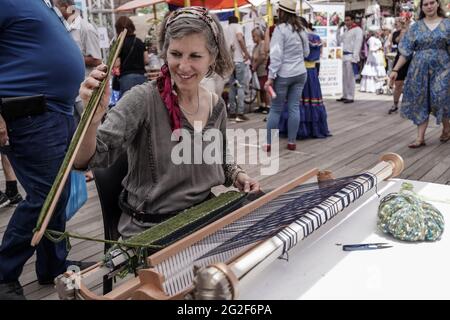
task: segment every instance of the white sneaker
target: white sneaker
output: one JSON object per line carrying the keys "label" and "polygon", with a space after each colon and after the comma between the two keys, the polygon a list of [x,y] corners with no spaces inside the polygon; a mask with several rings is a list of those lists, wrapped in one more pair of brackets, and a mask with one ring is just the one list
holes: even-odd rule
{"label": "white sneaker", "polygon": [[10,204],[10,200],[6,194],[0,191],[0,208],[6,207],[6,206]]}

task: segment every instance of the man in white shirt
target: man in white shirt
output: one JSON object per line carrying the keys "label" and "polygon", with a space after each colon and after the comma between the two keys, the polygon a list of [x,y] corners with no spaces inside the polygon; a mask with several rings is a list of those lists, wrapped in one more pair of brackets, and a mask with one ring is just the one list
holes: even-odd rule
{"label": "man in white shirt", "polygon": [[[72,37],[80,49],[84,59],[85,65],[85,78],[87,78],[91,71],[97,66],[102,63],[101,57],[100,40],[96,28],[86,20],[82,18],[79,12],[75,7],[74,0],[54,0],[54,4],[59,10],[69,26],[69,31]],[[74,107],[74,117],[75,123],[77,126],[79,122],[84,109],[81,98],[77,96]],[[87,183],[93,179],[93,175],[91,171],[87,171],[85,174]]]}
{"label": "man in white shirt", "polygon": [[341,25],[338,29],[337,34],[337,39],[338,45],[343,45],[343,96],[336,101],[347,103],[354,103],[355,83],[355,74],[358,74],[358,63],[360,60],[360,52],[363,40],[363,31],[354,21],[354,17],[348,13],[345,17],[345,23],[344,32],[341,36]]}
{"label": "man in white shirt", "polygon": [[233,73],[230,77],[230,89],[229,93],[230,113],[229,117],[232,118],[236,117],[236,121],[241,122],[249,119],[244,114],[244,86],[245,74],[248,67],[244,62],[250,59],[250,55],[246,47],[242,27],[238,22],[237,16],[231,16],[228,20],[229,22],[227,39],[230,45],[233,57],[235,68]]}
{"label": "man in white shirt", "polygon": [[[82,18],[79,12],[75,7],[74,0],[54,0],[55,6],[60,10],[62,15],[69,25],[69,30],[71,35],[79,47],[84,58],[85,66],[85,77],[87,77],[94,68],[102,62],[101,57],[101,53],[99,37],[96,28],[86,20]],[[78,123],[81,117],[83,111],[83,107],[80,96],[76,98],[74,115],[76,123]]]}

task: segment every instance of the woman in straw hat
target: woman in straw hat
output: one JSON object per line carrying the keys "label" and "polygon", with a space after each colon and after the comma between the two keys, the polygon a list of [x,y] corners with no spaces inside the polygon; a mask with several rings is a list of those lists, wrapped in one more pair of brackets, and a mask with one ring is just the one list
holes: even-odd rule
{"label": "woman in straw hat", "polygon": [[272,87],[275,92],[276,96],[272,101],[272,105],[268,116],[267,129],[268,129],[266,151],[270,151],[271,147],[271,129],[277,129],[285,102],[287,102],[289,112],[288,129],[288,141],[287,148],[290,150],[296,150],[296,138],[299,125],[299,106],[301,94],[307,78],[307,71],[304,62],[304,57],[309,55],[309,47],[307,35],[302,26],[296,12],[296,1],[288,0],[281,0],[279,3],[279,22],[273,34],[270,44],[270,60],[268,80],[266,82],[265,87],[269,92]]}

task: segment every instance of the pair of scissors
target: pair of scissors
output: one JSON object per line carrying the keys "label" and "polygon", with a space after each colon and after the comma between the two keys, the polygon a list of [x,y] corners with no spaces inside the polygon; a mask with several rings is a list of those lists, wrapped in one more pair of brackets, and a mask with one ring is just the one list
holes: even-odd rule
{"label": "pair of scissors", "polygon": [[367,250],[371,250],[389,248],[393,246],[386,243],[364,243],[362,244],[353,244],[343,245],[342,249],[344,250],[342,251],[348,251]]}

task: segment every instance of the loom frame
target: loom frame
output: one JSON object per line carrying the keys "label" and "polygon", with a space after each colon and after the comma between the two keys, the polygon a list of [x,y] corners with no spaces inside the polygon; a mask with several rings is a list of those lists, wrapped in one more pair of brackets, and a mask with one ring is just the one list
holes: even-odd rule
{"label": "loom frame", "polygon": [[[332,173],[314,168],[285,184],[220,219],[153,254],[147,258],[147,263],[150,267],[139,271],[138,276],[121,284],[105,295],[97,295],[83,284],[83,279],[93,275],[98,272],[104,272],[103,267],[100,262],[88,269],[81,271],[79,282],[79,287],[74,294],[75,298],[91,300],[119,300],[123,299],[154,300],[182,299],[193,290],[193,286],[172,296],[166,294],[163,288],[164,276],[156,271],[155,266],[178,252],[186,248],[227,225],[246,215],[282,194],[316,177],[319,181],[333,178]],[[224,274],[230,284],[233,299],[238,297],[238,283],[242,275],[235,275],[230,266],[237,263],[240,259],[246,257],[270,239],[257,243],[225,262],[210,265]],[[401,173],[404,167],[403,159],[399,155],[392,153],[386,153],[381,158],[379,163],[370,170],[375,169],[375,174],[380,181],[397,176]],[[73,277],[73,272],[67,272],[58,277],[60,281],[56,286],[60,297],[68,297],[63,287],[61,279]]]}

